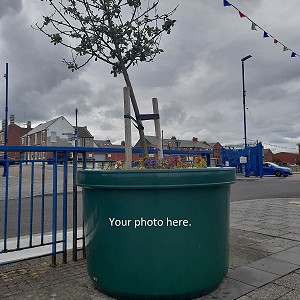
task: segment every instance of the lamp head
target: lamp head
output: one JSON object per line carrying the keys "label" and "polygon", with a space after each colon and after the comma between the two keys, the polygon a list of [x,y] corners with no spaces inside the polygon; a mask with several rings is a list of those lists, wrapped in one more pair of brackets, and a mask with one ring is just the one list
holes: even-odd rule
{"label": "lamp head", "polygon": [[241,59],[242,63],[243,62],[248,59],[252,57],[252,55],[249,55]]}

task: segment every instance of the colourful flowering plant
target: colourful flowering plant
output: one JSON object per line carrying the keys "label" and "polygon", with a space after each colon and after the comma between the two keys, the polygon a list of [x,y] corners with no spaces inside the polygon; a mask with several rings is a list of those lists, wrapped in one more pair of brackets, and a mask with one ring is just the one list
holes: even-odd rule
{"label": "colourful flowering plant", "polygon": [[150,158],[149,157],[140,159],[135,162],[136,166],[133,168],[140,169],[175,169],[196,168],[203,168],[207,167],[207,164],[205,160],[202,156],[193,156],[193,160],[189,161],[184,161],[184,159],[178,155],[174,155],[170,157],[166,156],[161,160],[158,160],[156,157]]}
{"label": "colourful flowering plant", "polygon": [[[142,157],[142,154],[139,159],[133,162],[133,169],[176,169],[199,168],[206,168],[207,164],[204,158],[200,155],[193,155],[191,160],[186,161],[178,155],[166,156],[161,160],[158,159],[157,154],[153,157]],[[114,165],[114,169],[125,169],[123,161],[117,161]]]}

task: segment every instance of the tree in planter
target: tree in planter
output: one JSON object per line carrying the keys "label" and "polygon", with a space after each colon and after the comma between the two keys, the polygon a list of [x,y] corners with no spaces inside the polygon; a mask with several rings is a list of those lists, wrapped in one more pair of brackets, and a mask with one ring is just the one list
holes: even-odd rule
{"label": "tree in planter", "polygon": [[62,59],[69,69],[73,71],[85,66],[91,60],[100,60],[111,65],[112,69],[111,73],[116,77],[119,73],[123,75],[126,85],[129,89],[131,101],[138,126],[143,156],[147,156],[147,149],[143,127],[137,102],[128,72],[129,67],[136,65],[139,62],[150,62],[154,60],[155,56],[163,51],[160,47],[160,41],[163,33],[170,34],[171,30],[175,23],[171,17],[177,8],[165,14],[158,14],[157,10],[160,0],[40,0],[48,3],[54,10],[52,14],[48,16],[44,16],[44,22],[40,25],[37,23],[34,28],[39,30],[48,36],[54,45],[60,44],[70,49],[72,54],[71,60]]}

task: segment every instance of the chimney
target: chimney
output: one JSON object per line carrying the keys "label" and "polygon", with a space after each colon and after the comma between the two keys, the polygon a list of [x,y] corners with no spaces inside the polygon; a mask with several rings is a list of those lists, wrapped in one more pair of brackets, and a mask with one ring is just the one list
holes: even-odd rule
{"label": "chimney", "polygon": [[27,125],[26,123],[27,127],[27,130],[31,130],[31,121],[27,121]]}
{"label": "chimney", "polygon": [[14,124],[15,122],[15,118],[14,114],[11,114],[10,117],[10,124]]}
{"label": "chimney", "polygon": [[121,141],[121,146],[125,146],[125,141]]}
{"label": "chimney", "polygon": [[193,142],[198,142],[198,138],[194,137],[192,139]]}

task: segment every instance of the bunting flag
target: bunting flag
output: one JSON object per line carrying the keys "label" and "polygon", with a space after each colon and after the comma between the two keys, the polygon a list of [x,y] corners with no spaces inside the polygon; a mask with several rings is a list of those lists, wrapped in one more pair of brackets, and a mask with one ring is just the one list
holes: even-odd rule
{"label": "bunting flag", "polygon": [[256,24],[252,22],[251,29],[252,30],[253,30],[257,31]]}
{"label": "bunting flag", "polygon": [[265,38],[269,37],[268,33],[264,31],[264,33],[263,37]]}
{"label": "bunting flag", "polygon": [[231,4],[226,0],[224,0],[224,6],[231,6]]}
{"label": "bunting flag", "polygon": [[239,11],[239,14],[241,18],[246,17],[243,13]]}
{"label": "bunting flag", "polygon": [[282,43],[276,38],[270,34],[261,27],[258,25],[246,15],[238,9],[235,5],[231,4],[228,0],[223,0],[224,6],[231,6],[238,11],[240,18],[247,18],[251,23],[251,30],[253,30],[257,31],[257,27],[258,28],[263,31],[263,38],[265,38],[272,37],[275,45],[279,44],[283,47],[283,51],[290,51],[291,53],[291,57],[300,57],[298,54],[286,46]]}

